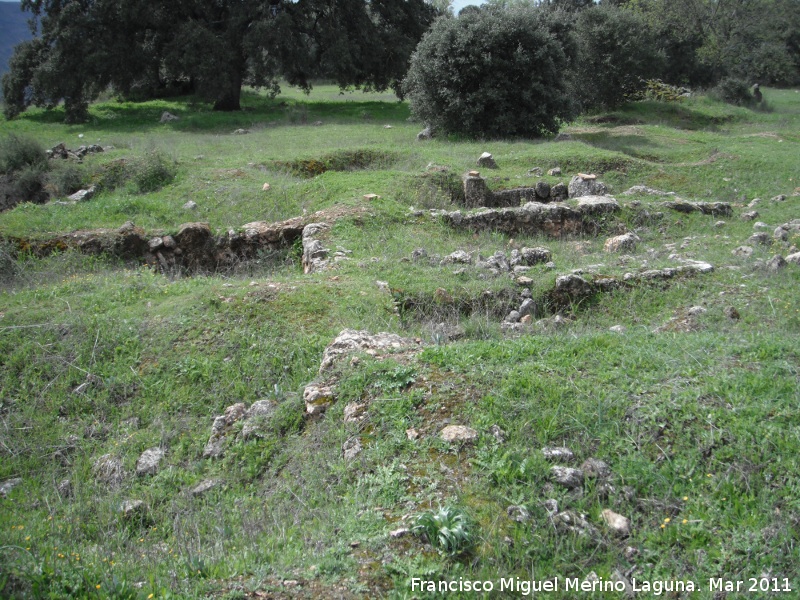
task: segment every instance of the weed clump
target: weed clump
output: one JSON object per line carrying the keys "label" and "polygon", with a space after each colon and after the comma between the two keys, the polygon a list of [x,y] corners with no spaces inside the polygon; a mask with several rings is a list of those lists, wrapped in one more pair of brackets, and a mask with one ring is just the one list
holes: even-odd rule
{"label": "weed clump", "polygon": [[440,551],[450,556],[456,556],[464,553],[470,549],[474,543],[473,526],[471,521],[463,510],[452,507],[441,507],[437,510],[424,512],[416,518],[416,523],[412,530],[416,535],[424,535],[432,545]]}
{"label": "weed clump", "polygon": [[143,194],[157,191],[172,182],[177,174],[176,162],[159,151],[151,151],[130,164],[130,179],[136,191]]}
{"label": "weed clump", "polygon": [[19,203],[28,201],[38,203],[44,203],[48,197],[44,189],[45,176],[49,168],[47,156],[40,144],[31,138],[10,134],[0,141],[0,210],[11,208]]}
{"label": "weed clump", "polygon": [[352,171],[387,166],[396,160],[396,155],[392,152],[370,149],[359,149],[355,150],[343,150],[331,153],[320,158],[310,159],[301,159],[293,161],[276,161],[276,166],[289,172],[294,176],[306,178],[312,178],[328,171]]}
{"label": "weed clump", "polygon": [[756,104],[756,100],[750,90],[750,88],[744,80],[733,77],[728,77],[723,79],[711,90],[710,95],[714,99],[737,106],[752,107]]}

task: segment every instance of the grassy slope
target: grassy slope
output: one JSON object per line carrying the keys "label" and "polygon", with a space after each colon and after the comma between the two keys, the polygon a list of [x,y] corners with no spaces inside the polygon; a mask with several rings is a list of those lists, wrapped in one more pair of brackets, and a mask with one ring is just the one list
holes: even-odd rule
{"label": "grassy slope", "polygon": [[[461,299],[517,288],[506,278],[484,279],[480,273],[399,261],[418,246],[443,255],[462,248],[488,255],[509,245],[505,235],[459,233],[425,217],[408,217],[408,206],[444,206],[444,200],[421,191],[417,177],[430,162],[465,171],[484,149],[492,152],[502,168],[489,174],[492,187],[527,185],[529,168],[561,166],[565,173],[595,171],[617,192],[642,183],[700,200],[742,201],[761,196],[758,219],[774,226],[797,217],[797,196],[776,204],[768,198],[795,190],[800,140],[800,95],[790,90],[765,92],[775,111],[761,114],[696,99],[680,105],[636,104],[614,114],[617,123],[578,122],[566,130],[584,142],[415,142],[406,106],[382,97],[340,96],[323,87],[310,98],[289,94],[271,102],[249,95],[244,113],[221,116],[182,102],[95,105],[89,126],[62,126],[52,114],[34,112],[3,127],[49,144],[111,143],[118,149],[86,160],[99,163],[159,148],[180,164],[176,183],[148,196],[120,190],[76,206],[24,206],[0,215],[0,234],[32,236],[133,221],[146,228],[173,229],[186,220],[207,220],[219,230],[257,219],[277,220],[340,204],[362,206],[366,191],[384,197],[368,206],[369,218],[342,218],[333,228],[331,243],[353,251],[353,259],[331,272],[303,276],[291,251],[268,256],[234,274],[172,280],[145,269],[71,255],[3,264],[4,290],[0,296],[0,479],[24,478],[0,505],[0,585],[77,597],[254,597],[257,589],[286,597],[411,597],[409,578],[585,577],[591,570],[607,580],[616,569],[642,579],[690,579],[707,588],[707,578],[788,577],[797,590],[799,499],[798,461],[799,269],[791,265],[776,276],[752,268],[752,260],[730,255],[754,230],[736,215],[719,229],[713,217],[667,213],[662,220],[642,226],[630,208],[621,217],[643,240],[631,258],[603,254],[602,240],[517,239],[516,244],[551,248],[557,270],[533,269],[533,294],[549,289],[558,274],[600,263],[606,275],[675,264],[671,252],[716,264],[714,274],[616,293],[572,309],[567,327],[509,340],[500,333],[498,317],[479,311],[462,315],[431,300],[438,287]],[[343,327],[417,335],[431,345],[416,358],[343,367],[339,402],[319,421],[302,421],[301,391],[315,377],[322,350]],[[232,403],[276,399],[283,410],[267,439],[236,443],[220,461],[201,458],[212,419]],[[471,514],[474,546],[467,555],[446,558],[416,537],[388,538],[407,516],[442,505],[455,505]],[[396,153],[389,167],[300,179],[275,170],[270,161],[318,157],[338,150],[362,148]],[[540,448],[563,444],[575,451],[577,464],[592,456],[609,462],[614,472],[610,491],[589,480],[579,493],[552,487]],[[141,451],[155,445],[167,450],[162,470],[155,476],[129,477],[116,490],[95,482],[90,467],[99,455],[113,453],[131,473]],[[581,512],[600,532],[599,539],[555,531],[542,505],[557,498],[561,510]],[[447,422],[470,425],[482,433],[473,447],[448,447],[436,435]],[[396,315],[377,278],[424,302],[425,314]],[[706,307],[696,331],[653,333],[654,329],[694,304]],[[631,538],[619,541],[606,530],[599,513],[607,507],[632,519]],[[117,507],[129,498],[145,500],[150,510],[146,522],[123,523]],[[437,321],[460,322],[467,335],[463,341],[435,345]],[[353,399],[368,402],[367,420],[344,424],[343,407]],[[184,492],[209,477],[226,483],[199,500]],[[358,435],[365,449],[353,462],[342,459],[342,443]],[[532,516],[522,525],[505,516],[509,504],[525,504]],[[89,374],[103,380],[80,395],[72,392]],[[73,497],[61,498],[55,486],[66,477],[73,482]],[[157,124],[163,109],[183,116],[176,124]],[[508,437],[501,445],[488,432],[494,424]],[[722,315],[728,305],[742,313],[737,322]],[[199,203],[197,214],[180,209],[189,198]],[[423,433],[415,443],[404,434],[410,426]],[[783,250],[757,247],[757,259]],[[239,126],[253,129],[249,136],[230,135]],[[607,330],[617,323],[627,328],[623,336]]]}

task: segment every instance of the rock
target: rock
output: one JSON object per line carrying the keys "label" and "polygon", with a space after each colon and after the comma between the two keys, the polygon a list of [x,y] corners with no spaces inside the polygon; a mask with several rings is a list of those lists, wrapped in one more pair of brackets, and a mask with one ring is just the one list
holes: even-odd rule
{"label": "rock", "polygon": [[721,220],[715,222],[714,225],[715,228],[720,228],[725,226],[726,224],[726,222]]}
{"label": "rock", "polygon": [[777,227],[773,233],[773,238],[780,241],[788,241],[789,237],[789,232],[782,227]]}
{"label": "rock", "polygon": [[521,317],[520,313],[516,310],[511,310],[508,314],[503,320],[505,323],[515,323],[519,322]]}
{"label": "rock", "polygon": [[537,264],[549,262],[553,256],[549,249],[542,247],[536,247],[532,248],[524,247],[520,251],[520,257],[523,264],[527,266],[533,266]]}
{"label": "rock", "polygon": [[536,197],[541,200],[549,200],[551,195],[551,188],[550,184],[544,181],[539,181],[534,188],[535,190]]}
{"label": "rock", "polygon": [[545,459],[549,461],[557,461],[570,462],[574,459],[574,455],[572,451],[565,447],[543,447],[542,452]]}
{"label": "rock", "polygon": [[96,481],[112,486],[117,486],[122,482],[126,475],[122,462],[117,458],[110,454],[105,454],[94,461],[92,471]]}
{"label": "rock", "polygon": [[757,232],[750,236],[747,241],[751,244],[756,244],[768,246],[771,245],[772,241],[771,237],[765,232]]}
{"label": "rock", "polygon": [[62,479],[57,486],[57,491],[62,498],[71,498],[73,491],[72,483],[70,479]]}
{"label": "rock", "polygon": [[366,403],[349,402],[344,409],[344,422],[358,422],[364,419],[363,411],[366,407]]}
{"label": "rock", "polygon": [[666,208],[684,213],[698,212],[709,215],[716,216],[731,216],[733,212],[730,203],[716,202],[709,203],[701,202],[689,202],[679,199],[674,201],[663,202],[661,205]]}
{"label": "rock", "polygon": [[241,128],[233,131],[233,134],[236,135],[242,135],[249,134],[250,132],[250,130],[249,130]]}
{"label": "rock", "polygon": [[507,514],[509,518],[519,523],[524,523],[530,520],[530,514],[528,510],[523,506],[519,505],[512,505],[507,507]]}
{"label": "rock", "polygon": [[791,263],[796,265],[800,265],[800,252],[796,252],[787,256],[785,260],[786,260],[787,263]]}
{"label": "rock", "polygon": [[247,411],[247,406],[243,403],[237,403],[226,408],[223,415],[215,417],[212,425],[211,434],[207,443],[204,449],[203,458],[217,458],[222,456],[224,452],[225,442],[225,437],[228,431],[233,424],[244,417]]}
{"label": "rock", "polygon": [[398,539],[405,536],[410,534],[411,530],[407,528],[399,528],[394,530],[389,533],[389,536],[394,539]]}
{"label": "rock", "polygon": [[365,201],[373,201],[382,197],[378,195],[373,193],[369,193],[362,196]]}
{"label": "rock", "polygon": [[303,397],[306,407],[307,414],[312,415],[317,415],[321,414],[335,401],[336,397],[335,392],[332,387],[326,386],[321,386],[314,384],[309,384],[304,388]]}
{"label": "rock", "polygon": [[550,470],[550,475],[554,482],[571,489],[583,486],[584,474],[580,469],[560,466],[553,466]]}
{"label": "rock", "polygon": [[146,512],[146,508],[145,503],[141,500],[124,500],[120,507],[120,512],[123,518],[127,520],[143,517]]}
{"label": "rock", "polygon": [[325,348],[319,371],[320,375],[331,368],[342,356],[358,352],[365,352],[373,356],[381,352],[390,353],[395,351],[406,350],[416,346],[416,342],[390,333],[383,332],[374,334],[364,331],[345,329]]}
{"label": "rock", "polygon": [[581,469],[586,477],[591,478],[605,479],[611,476],[612,471],[609,465],[604,461],[594,458],[589,458],[581,465]]}
{"label": "rock", "polygon": [[550,200],[556,202],[562,202],[568,199],[568,188],[563,182],[559,182],[551,187],[550,194]]}
{"label": "rock", "polygon": [[627,330],[624,326],[620,325],[616,325],[609,328],[609,331],[617,333],[623,333]]}
{"label": "rock", "polygon": [[625,251],[630,252],[634,251],[640,239],[635,233],[627,233],[625,234],[607,239],[604,245],[604,251],[608,253],[613,253]]}
{"label": "rock", "polygon": [[96,186],[92,186],[87,189],[83,189],[76,192],[68,197],[68,200],[75,202],[89,201],[96,193]]}
{"label": "rock", "polygon": [[581,535],[587,535],[592,537],[596,537],[598,533],[595,527],[590,524],[583,515],[573,511],[564,511],[551,516],[556,529],[563,532],[569,532]]}
{"label": "rock", "polygon": [[571,297],[578,297],[591,295],[594,291],[593,286],[587,281],[578,275],[572,274],[557,277],[555,287],[557,293]]}
{"label": "rock", "polygon": [[732,320],[740,320],[740,313],[734,306],[729,306],[724,309],[724,315],[728,318]]}
{"label": "rock", "polygon": [[772,197],[771,200],[773,202],[782,202],[786,200],[787,196],[783,194],[782,194]]}
{"label": "rock", "polygon": [[155,447],[146,450],[141,454],[136,464],[136,476],[151,475],[156,475],[160,463],[166,454],[160,447]]}
{"label": "rock", "polygon": [[577,210],[584,215],[600,215],[619,211],[620,207],[616,200],[609,196],[593,195],[584,195],[578,199]]}
{"label": "rock", "polygon": [[9,493],[17,486],[22,483],[22,478],[13,478],[3,482],[0,486],[0,497],[6,498]]}
{"label": "rock", "polygon": [[539,308],[537,304],[534,300],[530,298],[526,298],[519,307],[518,312],[521,316],[521,320],[527,318],[526,322],[530,322],[533,315],[539,312]]}
{"label": "rock", "polygon": [[475,441],[478,437],[478,432],[470,427],[459,425],[447,425],[439,434],[442,440],[449,442],[464,442],[466,443]]}
{"label": "rock", "polygon": [[495,169],[499,167],[498,166],[493,158],[492,154],[487,152],[483,152],[477,160],[477,165],[480,167]]}
{"label": "rock", "polygon": [[559,511],[558,501],[555,499],[548,499],[543,502],[543,506],[549,515],[552,516],[558,513]]}
{"label": "rock", "polygon": [[165,245],[164,244],[162,237],[152,237],[148,242],[148,246],[150,251],[155,252]]}
{"label": "rock", "polygon": [[348,440],[344,443],[342,447],[343,453],[345,460],[352,460],[359,454],[360,454],[363,448],[359,438],[355,437]]}
{"label": "rock", "polygon": [[686,310],[686,314],[690,316],[698,316],[706,313],[707,309],[702,306],[693,306]]}
{"label": "rock", "polygon": [[619,569],[615,569],[612,574],[611,579],[613,582],[620,583],[624,587],[624,591],[625,597],[630,598],[634,598],[636,594],[629,580]]}
{"label": "rock", "polygon": [[573,177],[568,184],[568,193],[570,198],[576,198],[586,196],[604,196],[607,192],[607,187],[601,182],[590,176],[580,174]]}
{"label": "rock", "polygon": [[636,185],[621,193],[626,196],[633,195],[645,195],[666,196],[670,196],[675,195],[675,192],[666,192],[651,188],[647,186],[643,185]]}
{"label": "rock", "polygon": [[505,441],[506,435],[505,431],[495,424],[489,428],[489,434],[499,443],[504,443]]}
{"label": "rock", "polygon": [[742,220],[754,220],[759,217],[759,213],[756,211],[749,211],[742,214],[741,217]]}
{"label": "rock", "polygon": [[420,435],[418,431],[414,428],[410,428],[405,431],[407,439],[413,441],[419,438]]}
{"label": "rock", "polygon": [[472,260],[472,255],[462,250],[458,250],[445,257],[440,263],[440,265],[455,264],[471,264]]}
{"label": "rock", "polygon": [[195,210],[198,206],[196,202],[189,200],[181,207],[185,210]]}
{"label": "rock", "polygon": [[539,167],[533,167],[526,172],[530,176],[541,177],[543,172],[541,168]]}
{"label": "rock", "polygon": [[165,123],[179,120],[181,119],[177,116],[167,111],[164,111],[161,116],[160,121],[161,123]]}
{"label": "rock", "polygon": [[548,173],[549,176],[560,176],[562,175],[562,171],[560,167],[556,167],[549,170]]}
{"label": "rock", "polygon": [[222,483],[216,479],[206,479],[190,490],[190,495],[194,497],[198,497],[204,495],[209,491],[219,486]]}
{"label": "rock", "polygon": [[265,427],[270,419],[274,414],[276,407],[275,401],[267,400],[259,400],[252,404],[244,416],[244,424],[242,428],[241,435],[244,440],[263,437]]}
{"label": "rock", "polygon": [[522,286],[526,287],[531,285],[534,281],[532,278],[525,276],[520,276],[516,278],[516,283]]}
{"label": "rock", "polygon": [[419,141],[431,140],[434,136],[433,131],[431,127],[426,127],[416,135],[416,139]]}
{"label": "rock", "polygon": [[486,206],[492,203],[488,201],[493,195],[489,189],[485,180],[478,171],[469,171],[463,179],[464,199],[464,207],[471,208]]}
{"label": "rock", "polygon": [[754,248],[750,246],[743,245],[736,248],[732,251],[733,256],[745,257],[749,257],[754,253]]}
{"label": "rock", "polygon": [[786,267],[787,263],[785,259],[780,255],[775,255],[767,261],[766,266],[767,270],[771,272],[776,273]]}
{"label": "rock", "polygon": [[411,254],[411,259],[415,262],[421,259],[428,258],[428,252],[423,248],[418,248],[413,250]]}
{"label": "rock", "polygon": [[304,272],[305,274],[323,270],[327,267],[328,263],[329,249],[325,247],[321,241],[315,238],[317,235],[328,230],[330,226],[326,223],[311,223],[304,227],[302,233],[302,246],[303,250],[302,261]]}
{"label": "rock", "polygon": [[271,189],[271,185],[270,184],[265,182],[262,186],[262,191],[268,191]]}

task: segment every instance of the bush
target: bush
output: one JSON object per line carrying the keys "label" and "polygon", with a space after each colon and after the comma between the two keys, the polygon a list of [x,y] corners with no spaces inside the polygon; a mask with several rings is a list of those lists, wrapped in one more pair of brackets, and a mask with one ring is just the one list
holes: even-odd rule
{"label": "bush", "polygon": [[439,18],[421,41],[412,57],[404,88],[413,117],[438,131],[463,134],[474,137],[535,136],[558,131],[560,121],[574,117],[576,106],[568,91],[569,87],[565,74],[576,53],[576,47],[567,24],[553,12],[537,9],[499,9],[484,8],[461,12],[458,18]]}
{"label": "bush", "polygon": [[50,194],[56,197],[63,197],[74,193],[83,188],[85,181],[85,175],[83,170],[75,164],[64,161],[59,161],[56,167],[49,172],[46,179],[47,181],[46,187]]}
{"label": "bush", "polygon": [[755,103],[755,99],[752,94],[749,86],[744,80],[732,77],[728,77],[721,80],[710,92],[711,97],[720,101],[738,106],[753,106]]}
{"label": "bush", "polygon": [[612,109],[625,102],[628,97],[642,91],[644,80],[659,77],[664,67],[664,58],[657,48],[647,23],[641,15],[611,6],[602,5],[593,7],[581,12],[577,19],[577,35],[579,42],[579,58],[576,68],[576,91],[585,109]]}
{"label": "bush", "polygon": [[140,193],[147,193],[157,191],[174,180],[177,171],[175,161],[168,157],[160,151],[152,151],[147,153],[144,157],[134,161],[130,166],[130,178],[136,190]]}
{"label": "bush", "polygon": [[7,174],[29,168],[33,168],[41,173],[48,169],[48,158],[42,146],[36,141],[31,138],[9,134],[0,143],[0,173]]}
{"label": "bush", "polygon": [[447,555],[454,556],[461,554],[468,550],[475,542],[470,518],[461,510],[451,507],[442,507],[435,511],[430,511],[420,514],[416,519],[416,523],[412,530],[416,534],[425,536],[431,545]]}

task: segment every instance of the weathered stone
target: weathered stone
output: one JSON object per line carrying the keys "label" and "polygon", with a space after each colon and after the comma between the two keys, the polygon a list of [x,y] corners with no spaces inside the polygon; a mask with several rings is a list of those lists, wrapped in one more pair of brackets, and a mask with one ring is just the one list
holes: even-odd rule
{"label": "weathered stone", "polygon": [[571,489],[583,486],[584,474],[580,469],[560,466],[553,466],[550,470],[550,475],[554,482]]}
{"label": "weathered stone", "polygon": [[363,448],[359,438],[355,437],[351,438],[344,443],[342,449],[345,460],[352,460],[359,454],[360,454]]}
{"label": "weathered stone", "polygon": [[604,461],[594,458],[589,458],[582,463],[581,469],[586,477],[603,479],[611,476],[612,472],[610,466]]}
{"label": "weathered stone", "polygon": [[59,482],[56,489],[59,495],[63,498],[70,498],[73,493],[73,488],[72,483],[70,479],[64,479]]}
{"label": "weathered stone", "polygon": [[325,348],[319,371],[321,375],[333,366],[335,362],[345,355],[361,351],[374,356],[378,353],[389,353],[403,350],[407,350],[416,346],[415,341],[394,334],[383,332],[374,334],[364,331],[345,329]]}
{"label": "weathered stone", "polygon": [[495,424],[489,428],[489,434],[499,443],[505,443],[506,433],[502,428]]}
{"label": "weathered stone", "polygon": [[578,275],[569,274],[557,277],[555,287],[557,293],[566,295],[570,297],[578,297],[590,295],[595,292],[593,286],[583,278]]}
{"label": "weathered stone", "polygon": [[419,141],[424,141],[432,139],[434,136],[433,131],[431,127],[426,127],[416,135],[416,139]]}
{"label": "weathered stone", "polygon": [[563,447],[543,447],[542,452],[545,459],[551,461],[556,461],[571,462],[574,458],[574,453],[569,448]]}
{"label": "weathered stone", "polygon": [[22,483],[22,478],[13,478],[3,482],[0,486],[0,497],[6,498],[9,493],[17,486]]}
{"label": "weathered stone", "polygon": [[241,128],[234,130],[233,133],[235,135],[242,135],[249,134],[250,132],[250,130],[249,130]]}
{"label": "weathered stone", "polygon": [[526,298],[521,304],[517,312],[521,315],[520,321],[527,318],[526,323],[531,321],[531,317],[536,314],[540,312],[538,304],[531,298]]}
{"label": "weathered stone", "polygon": [[620,207],[615,199],[609,196],[593,195],[584,195],[578,199],[577,206],[577,210],[584,215],[598,215],[620,211]]}
{"label": "weathered stone", "polygon": [[142,453],[137,461],[136,468],[136,473],[138,476],[149,475],[155,475],[158,471],[159,465],[165,454],[164,450],[158,447],[154,447],[146,450]]}
{"label": "weathered stone", "polygon": [[94,186],[88,187],[90,188],[80,190],[71,195],[68,196],[68,200],[75,202],[89,201],[96,193],[96,187]]}
{"label": "weathered stone", "polygon": [[789,237],[789,231],[782,227],[776,227],[773,233],[773,238],[780,241],[788,241]]}
{"label": "weathered stone", "polygon": [[344,422],[357,422],[363,420],[364,417],[362,413],[366,407],[365,403],[350,402],[345,406],[344,411]]}
{"label": "weathered stone", "polygon": [[480,167],[494,169],[498,168],[498,166],[494,159],[492,154],[484,151],[477,161],[477,165]]}
{"label": "weathered stone", "polygon": [[749,257],[754,253],[754,248],[750,246],[743,245],[736,248],[732,251],[733,256],[745,257]]}
{"label": "weathered stone", "polygon": [[703,202],[690,202],[680,199],[675,200],[662,203],[663,207],[683,213],[700,212],[704,214],[715,216],[731,216],[733,212],[730,204],[722,202],[713,202],[709,203]]}
{"label": "weathered stone", "polygon": [[562,175],[562,171],[560,167],[556,167],[549,170],[548,171],[548,175],[551,176],[560,176]]}
{"label": "weathered stone", "polygon": [[164,111],[161,116],[160,121],[161,123],[165,123],[179,120],[181,119],[177,116],[167,111]]}
{"label": "weathered stone", "polygon": [[635,251],[636,246],[640,239],[635,233],[627,233],[625,234],[607,239],[604,245],[604,251],[608,253],[613,253],[625,251],[630,252]]}
{"label": "weathered stone", "polygon": [[447,442],[474,442],[478,437],[478,432],[470,427],[459,425],[447,425],[440,433],[441,439]]}
{"label": "weathered stone", "polygon": [[559,182],[551,187],[550,193],[550,197],[551,201],[566,201],[569,195],[568,192],[568,188],[563,182]]}
{"label": "weathered stone", "polygon": [[506,323],[518,323],[521,317],[519,311],[513,310],[508,313],[508,315],[502,320]]}
{"label": "weathered stone", "polygon": [[785,259],[780,255],[775,255],[767,261],[766,266],[767,270],[771,272],[775,273],[781,270],[786,267],[787,263]]}
{"label": "weathered stone", "polygon": [[113,486],[117,486],[122,482],[126,475],[123,465],[120,459],[110,454],[105,454],[94,461],[92,470],[96,480],[101,483]]}
{"label": "weathered stone", "polygon": [[462,250],[458,250],[445,257],[440,263],[441,265],[454,264],[471,264],[472,260],[472,255]]}
{"label": "weathered stone", "polygon": [[633,195],[645,195],[666,196],[670,196],[675,195],[675,192],[665,192],[660,190],[654,189],[644,185],[636,185],[621,193],[624,195],[628,196]]}
{"label": "weathered stone", "polygon": [[728,318],[732,320],[740,320],[740,313],[734,306],[729,306],[724,309],[724,315]]}
{"label": "weathered stone", "polygon": [[198,497],[204,495],[209,491],[219,486],[222,483],[216,479],[208,479],[201,482],[196,486],[189,491],[190,495],[194,497]]}
{"label": "weathered stone", "polygon": [[580,174],[573,177],[570,181],[568,187],[569,198],[576,198],[586,196],[604,196],[607,192],[607,187],[601,182],[596,179],[586,175],[582,176]]}
{"label": "weathered stone", "polygon": [[532,248],[524,247],[520,250],[520,256],[523,264],[527,266],[532,266],[550,261],[552,257],[552,253],[549,249],[542,247],[536,247]]}
{"label": "weathered stone", "polygon": [[530,514],[526,507],[519,505],[512,505],[507,507],[507,514],[509,518],[519,523],[524,523],[530,520]]}
{"label": "weathered stone", "polygon": [[539,200],[549,200],[551,192],[551,187],[549,183],[545,181],[541,181],[536,184],[535,189],[535,194]]}
{"label": "weathered stone", "polygon": [[624,326],[620,325],[615,325],[611,327],[610,326],[609,331],[617,333],[623,333],[627,330]]}
{"label": "weathered stone", "polygon": [[551,516],[557,531],[574,533],[578,535],[587,535],[593,537],[597,537],[598,533],[595,527],[590,524],[584,515],[578,513],[573,511],[564,511]]}
{"label": "weathered stone", "polygon": [[787,263],[791,263],[796,265],[800,265],[800,252],[796,252],[787,256],[785,260],[786,260]]}
{"label": "weathered stone", "polygon": [[741,214],[741,219],[744,220],[754,220],[759,217],[759,213],[756,211],[749,211]]}
{"label": "weathered stone", "polygon": [[767,246],[771,245],[772,241],[771,237],[765,232],[757,232],[750,236],[747,241],[751,244],[757,244]]}
{"label": "weathered stone", "polygon": [[332,387],[326,386],[321,386],[314,384],[309,384],[304,388],[303,397],[306,407],[306,412],[310,415],[318,415],[322,413],[335,401],[336,397],[335,392]]}
{"label": "weathered stone", "polygon": [[398,539],[405,536],[410,534],[411,530],[408,528],[399,528],[394,530],[389,533],[390,537],[394,539]]}

